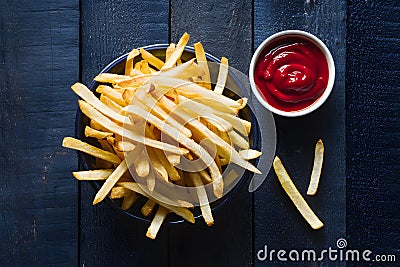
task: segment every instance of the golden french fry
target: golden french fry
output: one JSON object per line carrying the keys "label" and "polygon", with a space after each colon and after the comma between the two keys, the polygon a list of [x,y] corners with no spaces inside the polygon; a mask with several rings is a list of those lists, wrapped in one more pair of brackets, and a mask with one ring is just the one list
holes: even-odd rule
{"label": "golden french fry", "polygon": [[122,176],[128,169],[128,167],[126,162],[124,159],[117,167],[108,178],[97,193],[93,202],[93,206],[101,201],[107,196],[110,191]]}
{"label": "golden french fry", "polygon": [[155,214],[155,215],[147,231],[146,236],[152,239],[155,239],[158,232],[160,228],[168,213],[168,210],[165,208],[160,206]]}
{"label": "golden french fry", "polygon": [[204,74],[204,71],[196,64],[194,62],[195,58],[190,60],[184,63],[173,68],[170,68],[162,71],[158,73],[157,77],[174,78],[186,80],[195,77],[200,76]]}
{"label": "golden french fry", "polygon": [[249,149],[249,144],[247,140],[235,131],[231,131],[230,133],[229,131],[229,138],[232,143],[240,148],[245,150]]}
{"label": "golden french fry", "polygon": [[177,62],[179,58],[180,60],[181,54],[182,54],[187,43],[189,41],[190,35],[185,32],[179,41],[175,48],[175,49],[168,59],[162,67],[161,70],[164,70],[173,67]]}
{"label": "golden french fry", "polygon": [[309,186],[307,191],[307,195],[315,195],[317,191],[319,183],[322,168],[324,155],[324,145],[321,139],[320,138],[316,144],[315,149],[314,162],[310,181]]}
{"label": "golden french fry", "polygon": [[168,182],[168,173],[166,169],[163,165],[161,161],[158,157],[154,149],[150,147],[147,147],[147,153],[153,168],[158,175],[165,181]]}
{"label": "golden french fry", "polygon": [[194,44],[195,53],[198,64],[201,69],[203,69],[204,73],[204,75],[202,75],[202,82],[199,84],[206,88],[211,90],[210,74],[206,57],[204,49],[201,43],[199,42]]}
{"label": "golden french fry", "polygon": [[160,70],[161,69],[163,68],[164,64],[164,62],[160,59],[154,56],[154,55],[142,48],[140,48],[140,52],[142,56],[142,58],[148,62],[151,65],[155,67]]}
{"label": "golden french fry", "polygon": [[281,161],[278,157],[275,157],[273,164],[274,169],[277,176],[283,188],[301,214],[303,216],[313,229],[319,229],[323,227],[323,223],[319,219],[312,210],[299,192],[288,174],[285,169]]}
{"label": "golden french fry", "polygon": [[136,147],[136,145],[130,142],[126,141],[117,141],[115,145],[115,147],[118,151],[123,152],[128,152],[132,150]]}
{"label": "golden french fry", "polygon": [[114,101],[123,107],[127,105],[124,99],[123,98],[122,93],[106,85],[99,85],[96,90],[98,93],[106,95],[106,96]]}
{"label": "golden french fry", "polygon": [[199,200],[201,212],[204,219],[207,225],[210,226],[214,224],[214,221],[209,203],[206,191],[200,177],[197,173],[189,173],[189,175],[192,179],[193,182],[196,187],[197,195]]}
{"label": "golden french fry", "polygon": [[141,213],[145,216],[148,216],[152,211],[153,210],[156,203],[156,202],[150,199],[148,199],[144,205],[143,205],[141,209]]}
{"label": "golden french fry", "polygon": [[[71,88],[75,93],[89,104],[106,116],[115,120],[118,122],[124,124],[122,123],[128,122],[128,119],[113,110],[100,101],[86,86],[80,83],[75,83]],[[97,88],[106,88],[106,86],[100,86]],[[114,90],[112,88],[108,87],[110,90]]]}
{"label": "golden french fry", "polygon": [[126,60],[125,69],[125,75],[129,76],[130,75],[133,68],[133,61],[135,57],[139,56],[139,54],[140,54],[138,49],[133,49],[128,55]]}
{"label": "golden french fry", "polygon": [[112,153],[93,146],[74,138],[70,137],[65,137],[63,140],[62,145],[65,147],[73,149],[78,150],[80,151],[101,159],[106,160],[113,163],[119,164],[121,161],[116,155]]}
{"label": "golden french fry", "polygon": [[231,114],[230,114],[219,112],[220,113],[216,113],[216,115],[230,123],[233,127],[236,130],[243,135],[246,136],[250,133],[251,129],[251,122],[248,121],[240,118]]}
{"label": "golden french fry", "polygon": [[239,151],[239,154],[243,159],[248,160],[254,159],[260,157],[262,154],[262,152],[256,150],[250,149],[246,149],[248,150],[243,150]]}
{"label": "golden french fry", "polygon": [[148,175],[149,175],[150,170],[150,166],[147,155],[143,152],[142,150],[138,157],[134,160],[135,169],[138,176],[140,177],[144,177]]}
{"label": "golden french fry", "polygon": [[88,126],[86,126],[84,132],[84,133],[86,137],[93,137],[99,139],[103,139],[109,137],[113,135],[113,133],[109,132],[105,132],[97,130],[94,129]]}
{"label": "golden french fry", "polygon": [[108,83],[115,84],[125,80],[129,80],[130,78],[129,76],[116,74],[110,73],[101,73],[94,78],[94,80],[99,82],[102,83]]}
{"label": "golden french fry", "polygon": [[224,57],[222,57],[218,76],[216,85],[213,91],[219,94],[222,94],[225,87],[225,85],[228,75],[229,67],[228,63],[228,59]]}
{"label": "golden french fry", "polygon": [[134,192],[130,191],[129,195],[125,196],[121,205],[121,209],[123,210],[127,210],[132,207],[132,206],[136,201],[138,199],[138,195]]}
{"label": "golden french fry", "polygon": [[103,94],[101,94],[100,99],[101,102],[117,113],[120,114],[122,110],[122,106],[118,104],[114,101],[110,99],[110,98]]}
{"label": "golden french fry", "polygon": [[166,55],[165,60],[166,62],[170,57],[175,49],[175,47],[176,47],[174,43],[172,43],[167,47],[166,51]]}
{"label": "golden french fry", "polygon": [[72,173],[74,177],[78,180],[104,180],[108,178],[109,176],[113,171],[113,169],[100,169],[98,170],[80,171],[74,172]]}
{"label": "golden french fry", "polygon": [[129,190],[121,186],[116,186],[111,189],[110,196],[111,199],[122,198],[128,196],[132,191]]}

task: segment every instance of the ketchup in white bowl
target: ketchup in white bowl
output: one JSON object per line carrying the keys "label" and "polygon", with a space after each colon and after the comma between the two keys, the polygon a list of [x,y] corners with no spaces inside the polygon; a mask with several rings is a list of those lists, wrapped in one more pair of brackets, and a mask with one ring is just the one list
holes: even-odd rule
{"label": "ketchup in white bowl", "polygon": [[253,57],[250,69],[250,81],[253,91],[260,102],[271,111],[284,116],[298,116],[306,114],[318,108],[326,99],[329,95],[332,88],[335,74],[334,69],[333,59],[325,45],[317,38],[311,34],[299,31],[286,31],[274,35],[267,39],[257,50]]}

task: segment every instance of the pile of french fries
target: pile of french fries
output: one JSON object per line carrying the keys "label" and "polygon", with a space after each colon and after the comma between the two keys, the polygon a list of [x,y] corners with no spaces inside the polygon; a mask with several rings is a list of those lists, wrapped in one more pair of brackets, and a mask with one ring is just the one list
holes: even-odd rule
{"label": "pile of french fries", "polygon": [[[251,129],[251,122],[239,117],[239,111],[247,105],[246,97],[235,100],[223,95],[228,74],[228,61],[225,57],[221,59],[217,81],[213,84],[210,78],[210,72],[202,43],[194,44],[195,58],[182,63],[181,56],[189,40],[189,35],[185,33],[176,45],[172,42],[165,51],[165,58],[159,58],[142,48],[132,50],[127,56],[124,74],[101,73],[94,79],[101,84],[96,88],[99,98],[83,84],[77,83],[72,86],[72,90],[80,97],[79,106],[81,110],[90,120],[84,131],[85,136],[96,139],[100,146],[94,146],[71,137],[64,138],[63,146],[84,152],[96,158],[96,170],[72,172],[77,180],[105,180],[94,199],[93,204],[97,204],[108,196],[113,199],[123,198],[121,208],[126,210],[132,207],[140,194],[148,199],[140,211],[145,217],[157,210],[145,236],[154,239],[168,213],[172,212],[192,223],[196,222],[191,209],[198,204],[207,226],[214,223],[210,205],[210,191],[206,191],[206,185],[210,185],[212,195],[217,199],[222,197],[225,192],[224,187],[223,167],[231,163],[255,173],[261,173],[249,160],[259,157],[261,152],[251,149],[247,138]],[[193,201],[174,198],[174,192],[165,193],[156,189],[166,184],[173,191],[175,186],[195,188],[196,195]],[[180,164],[184,161],[189,163],[190,169],[181,169]]]}

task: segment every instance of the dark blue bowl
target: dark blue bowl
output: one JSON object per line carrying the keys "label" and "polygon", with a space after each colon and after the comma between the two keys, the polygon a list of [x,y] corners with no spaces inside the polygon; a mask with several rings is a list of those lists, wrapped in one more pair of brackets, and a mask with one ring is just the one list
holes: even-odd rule
{"label": "dark blue bowl", "polygon": [[[105,200],[110,206],[119,212],[137,220],[149,223],[153,216],[150,215],[146,217],[141,214],[140,210],[147,198],[140,197],[130,210],[125,211],[120,208],[121,200],[110,199],[108,196]],[[249,138],[251,148],[261,151],[261,134],[258,122],[254,114],[250,108],[246,107],[240,111],[239,116],[252,122],[252,127]],[[253,173],[246,170],[240,179],[232,190],[226,194],[220,199],[210,204],[214,213],[219,208],[226,204],[229,199],[233,197],[244,184],[252,178]],[[97,141],[92,138],[85,137],[84,132],[85,126],[89,124],[89,119],[78,109],[76,117],[75,128],[75,134],[77,138],[93,145],[98,146]],[[124,73],[126,59],[128,54],[125,54],[116,59],[104,68],[100,73],[115,73],[120,74]],[[89,170],[95,168],[95,159],[91,156],[78,151],[78,158],[79,170]],[[242,92],[242,96],[248,96],[244,86],[232,72],[229,72],[229,76],[227,80],[227,87],[231,88],[235,91]],[[165,58],[165,51],[169,44],[158,44],[145,47],[145,49],[161,59]],[[194,49],[190,47],[186,47],[181,57],[183,62],[195,57]],[[167,220],[170,223],[179,223],[185,221],[173,213],[168,215]],[[96,192],[100,189],[102,182],[98,181],[92,181],[91,183]],[[220,63],[220,60],[213,56],[206,53],[207,60],[211,62]],[[192,211],[196,219],[201,217],[201,210],[197,207]],[[89,88],[93,93],[100,83],[93,81]],[[228,90],[224,90],[224,94],[232,98],[238,98],[236,95]],[[251,161],[256,167],[258,163],[258,159]],[[136,62],[142,59],[138,56],[134,61]]]}

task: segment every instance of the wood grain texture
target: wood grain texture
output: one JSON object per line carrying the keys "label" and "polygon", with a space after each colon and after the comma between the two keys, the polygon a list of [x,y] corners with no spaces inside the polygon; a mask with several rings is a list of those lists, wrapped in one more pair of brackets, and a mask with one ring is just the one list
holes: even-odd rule
{"label": "wood grain texture", "polygon": [[[82,58],[81,67],[82,81],[86,84],[90,84],[94,76],[109,63],[114,59],[136,47],[158,43],[168,43],[168,1],[120,1],[116,2],[111,0],[97,1],[82,1],[81,8],[81,52]],[[165,266],[168,262],[168,228],[163,226],[155,241],[151,240],[145,237],[148,225],[123,216],[117,213],[104,203],[92,207],[92,201],[95,193],[92,187],[87,183],[81,183],[80,235],[80,265],[91,266]]]}
{"label": "wood grain texture", "polygon": [[[249,180],[234,197],[222,207],[214,212],[215,224],[210,227],[206,226],[202,219],[197,220],[196,225],[170,225],[169,240],[170,266],[252,266],[252,196],[247,190]],[[247,73],[252,53],[252,1],[193,1],[171,0],[171,41],[177,42],[185,30],[192,36],[189,45],[201,40],[206,51],[219,58],[223,56],[228,57],[230,66]]]}
{"label": "wood grain texture", "polygon": [[400,1],[349,1],[348,12],[347,43],[347,59],[346,82],[348,90],[346,95],[347,123],[347,174],[348,178],[347,187],[348,191],[347,198],[347,231],[350,245],[355,248],[370,249],[376,254],[395,254],[398,262],[399,254],[400,235],[399,228],[400,223],[399,206],[400,201],[399,192],[399,176],[400,172],[398,160],[400,155],[400,144],[399,122],[400,106],[399,102],[400,88],[398,81],[400,58],[400,51],[399,47],[400,35],[399,29],[400,23],[398,16],[400,9]]}
{"label": "wood grain texture", "polygon": [[62,138],[67,135],[73,135],[73,126],[77,99],[70,93],[69,86],[79,76],[79,2],[67,0],[62,2],[52,1],[33,3],[29,1],[1,1],[0,22],[0,171],[0,237],[2,241],[0,247],[0,266],[67,266],[77,264],[77,195],[77,185],[70,173],[76,166],[76,154],[61,147]]}
{"label": "wood grain texture", "polygon": [[[341,0],[333,1],[288,1],[283,4],[278,1],[256,1],[254,5],[254,38],[255,48],[265,39],[272,34],[282,30],[293,29],[305,30],[316,35],[328,46],[334,59],[336,67],[336,81],[331,95],[326,103],[320,109],[309,115],[293,119],[275,116],[278,140],[276,153],[281,159],[291,177],[298,188],[312,208],[324,223],[323,229],[315,232],[303,219],[281,187],[273,170],[271,170],[264,184],[255,193],[254,200],[254,253],[261,249],[267,244],[269,250],[276,249],[322,249],[330,246],[335,247],[337,238],[345,236],[345,82],[345,22],[346,2]],[[317,195],[313,197],[306,196],[307,188],[311,174],[315,144],[319,138],[323,139],[325,146],[325,158],[321,180]],[[261,262],[255,256],[255,266],[261,266],[271,261]],[[339,265],[341,263],[329,263]]]}

